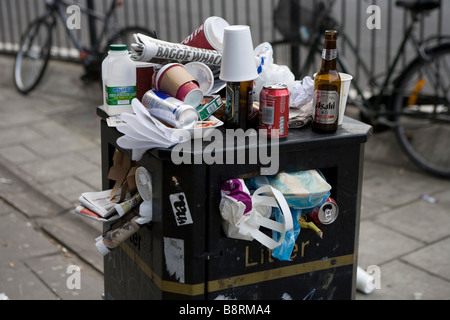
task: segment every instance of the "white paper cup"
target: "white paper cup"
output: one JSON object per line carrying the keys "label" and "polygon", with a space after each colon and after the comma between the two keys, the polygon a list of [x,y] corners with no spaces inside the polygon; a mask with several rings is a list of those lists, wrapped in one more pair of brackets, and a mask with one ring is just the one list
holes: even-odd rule
{"label": "white paper cup", "polygon": [[339,121],[339,125],[343,125],[343,119],[345,114],[346,106],[350,89],[351,82],[353,78],[351,75],[343,73],[339,73],[340,75],[341,80],[340,101],[340,110]]}
{"label": "white paper cup", "polygon": [[196,80],[199,84],[199,86],[202,91],[204,95],[208,95],[210,92],[214,84],[214,77],[213,73],[209,67],[205,64],[200,62],[191,62],[184,65],[186,69]]}
{"label": "white paper cup", "polygon": [[371,294],[374,290],[374,286],[373,281],[374,283],[374,277],[370,275],[360,267],[358,265],[357,270],[357,277],[356,286],[357,290],[366,294]]}
{"label": "white paper cup", "polygon": [[203,93],[199,86],[197,81],[187,70],[184,65],[176,63],[171,63],[162,67],[157,73],[155,81],[156,85],[155,86],[157,90],[162,91],[182,101],[195,107],[201,103],[203,98]]}
{"label": "white paper cup", "polygon": [[256,79],[258,75],[255,61],[253,45],[250,27],[242,25],[236,25],[225,28],[224,33],[224,38],[222,60],[220,78],[222,81],[233,82],[239,82],[248,81]]}

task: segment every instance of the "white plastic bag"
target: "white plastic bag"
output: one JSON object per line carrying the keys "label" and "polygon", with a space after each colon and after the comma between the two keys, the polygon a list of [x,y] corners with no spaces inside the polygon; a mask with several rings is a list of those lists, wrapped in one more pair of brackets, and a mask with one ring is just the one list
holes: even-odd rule
{"label": "white plastic bag", "polygon": [[283,65],[278,65],[274,63],[273,54],[273,49],[270,43],[264,42],[255,48],[254,51],[259,76],[254,82],[254,100],[259,102],[260,98],[260,93],[265,85],[280,83],[287,85],[289,91],[291,91],[294,85],[295,81],[295,76],[287,66]]}
{"label": "white plastic bag", "polygon": [[[245,213],[247,206],[242,202],[226,194],[222,194],[222,200],[220,204],[220,210],[223,220],[223,228],[228,237],[238,239],[251,241],[254,239],[268,248],[272,250],[279,246],[283,243],[286,232],[293,229],[293,222],[291,212],[287,203],[281,192],[268,185],[266,185],[255,191],[251,197],[252,206],[251,210]],[[258,229],[262,226],[280,233],[280,237],[276,241]],[[278,222],[270,219],[272,212],[272,208],[279,208],[285,222]]]}

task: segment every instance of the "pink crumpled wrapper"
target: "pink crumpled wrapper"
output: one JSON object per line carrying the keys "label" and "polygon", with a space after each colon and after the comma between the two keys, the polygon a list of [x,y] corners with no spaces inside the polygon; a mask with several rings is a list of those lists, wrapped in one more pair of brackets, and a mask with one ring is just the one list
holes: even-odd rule
{"label": "pink crumpled wrapper", "polygon": [[231,179],[222,184],[221,189],[222,194],[226,195],[233,198],[238,201],[244,204],[246,207],[244,214],[252,210],[252,200],[251,196],[248,192],[247,187],[243,185],[244,181],[237,179]]}

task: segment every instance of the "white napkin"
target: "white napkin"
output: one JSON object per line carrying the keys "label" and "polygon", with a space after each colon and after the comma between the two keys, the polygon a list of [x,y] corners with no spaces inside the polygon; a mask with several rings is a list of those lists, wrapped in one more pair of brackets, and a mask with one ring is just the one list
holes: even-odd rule
{"label": "white napkin", "polygon": [[147,150],[155,148],[169,148],[177,144],[190,140],[192,135],[186,130],[176,129],[172,129],[166,126],[158,120],[150,115],[148,111],[142,103],[137,99],[133,99],[132,106],[134,114],[128,113],[122,113],[121,117],[126,123],[126,125],[117,127],[118,131],[125,135],[117,139],[118,146],[125,149],[132,150],[132,160],[139,161]]}

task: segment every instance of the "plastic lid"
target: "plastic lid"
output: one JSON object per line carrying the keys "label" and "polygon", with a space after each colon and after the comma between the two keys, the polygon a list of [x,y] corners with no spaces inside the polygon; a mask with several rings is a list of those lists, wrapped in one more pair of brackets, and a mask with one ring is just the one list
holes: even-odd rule
{"label": "plastic lid", "polygon": [[127,45],[123,44],[111,44],[109,48],[112,51],[126,51],[127,49]]}
{"label": "plastic lid", "polygon": [[206,38],[212,47],[218,51],[223,51],[223,37],[225,28],[230,26],[228,22],[222,18],[215,16],[208,18],[205,22],[204,30]]}
{"label": "plastic lid", "polygon": [[190,62],[185,65],[185,67],[192,76],[198,80],[199,86],[203,93],[205,95],[209,94],[213,87],[214,83],[214,76],[210,68],[206,64],[199,62]]}

